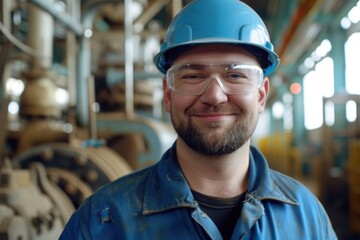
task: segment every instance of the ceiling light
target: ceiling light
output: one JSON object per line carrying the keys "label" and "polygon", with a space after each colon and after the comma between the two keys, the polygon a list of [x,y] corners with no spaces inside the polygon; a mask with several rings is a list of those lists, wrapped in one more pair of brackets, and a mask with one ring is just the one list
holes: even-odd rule
{"label": "ceiling light", "polygon": [[341,27],[344,29],[349,29],[351,25],[351,22],[348,17],[343,17],[340,22]]}
{"label": "ceiling light", "polygon": [[360,20],[360,6],[358,5],[355,6],[349,11],[348,16],[349,20],[353,23],[355,24],[359,22]]}

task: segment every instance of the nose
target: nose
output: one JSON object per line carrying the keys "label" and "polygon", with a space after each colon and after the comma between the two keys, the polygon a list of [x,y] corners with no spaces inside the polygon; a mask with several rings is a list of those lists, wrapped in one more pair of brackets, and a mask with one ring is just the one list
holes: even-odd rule
{"label": "nose", "polygon": [[215,105],[228,101],[228,96],[223,90],[223,85],[219,78],[216,77],[211,79],[205,91],[201,96],[201,101],[204,103],[212,105]]}

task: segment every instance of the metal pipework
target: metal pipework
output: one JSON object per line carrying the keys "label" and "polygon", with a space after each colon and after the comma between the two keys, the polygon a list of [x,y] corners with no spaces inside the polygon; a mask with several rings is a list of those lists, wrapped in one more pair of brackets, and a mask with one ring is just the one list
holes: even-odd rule
{"label": "metal pipework", "polygon": [[111,134],[115,136],[126,135],[124,134],[138,133],[142,134],[146,142],[147,147],[147,151],[143,152],[139,152],[137,158],[137,165],[141,167],[147,166],[152,164],[156,162],[160,159],[162,154],[171,146],[176,138],[176,134],[174,130],[161,122],[156,121],[152,119],[144,117],[138,115],[134,115],[134,118],[129,120],[121,114],[111,113],[107,113],[98,115],[97,126],[98,134],[100,135]]}
{"label": "metal pipework", "polygon": [[[78,64],[77,90],[78,88],[77,97],[77,106],[76,110],[79,124],[82,126],[89,126],[89,117],[88,107],[89,105],[87,95],[88,94],[87,89],[89,89],[87,80],[91,72],[91,64],[90,62],[91,58],[90,39],[86,37],[82,37],[80,45]],[[133,62],[132,29],[132,19],[130,14],[129,16],[131,0],[124,0],[125,32],[125,57],[126,61],[125,65],[126,79],[126,98],[127,100],[126,111],[131,117],[133,114]],[[92,29],[95,16],[101,5],[108,3],[119,3],[119,0],[96,0],[94,1],[89,1],[84,7],[85,11],[82,20],[82,22],[84,29]]]}
{"label": "metal pipework", "polygon": [[86,11],[82,20],[82,24],[75,21],[68,15],[65,13],[61,13],[54,9],[52,5],[45,0],[29,0],[34,6],[38,7],[48,13],[75,33],[77,37],[81,37],[80,48],[79,56],[77,62],[78,67],[77,76],[77,97],[76,95],[77,103],[77,107],[76,109],[78,118],[80,125],[88,125],[89,113],[88,107],[89,105],[87,97],[88,93],[88,86],[87,81],[89,77],[90,73],[90,42],[89,38],[83,37],[84,29],[91,29],[92,27],[96,11],[99,5],[110,2],[117,2],[116,0],[106,1],[108,0],[98,1],[93,1],[85,6]]}
{"label": "metal pipework", "polygon": [[[81,126],[89,126],[89,117],[90,117],[88,108],[89,104],[88,95],[88,80],[91,73],[91,55],[90,38],[83,36],[80,42],[80,47],[77,65],[78,66],[77,77],[77,95],[76,97],[77,101],[76,110],[76,114],[78,122]],[[94,0],[96,1],[91,1],[84,6],[84,13],[81,21],[85,30],[88,29],[92,29],[95,16],[98,10],[102,4],[109,3],[114,3],[119,1],[117,0]]]}
{"label": "metal pipework", "polygon": [[[52,17],[46,12],[30,4],[29,9],[29,24],[30,28],[28,40],[28,44],[40,54],[44,58],[40,59],[35,59],[33,68],[37,68],[48,69],[51,67],[52,61],[53,42],[54,28],[54,22]],[[52,0],[47,0],[51,5]]]}
{"label": "metal pipework", "polygon": [[51,4],[49,1],[45,0],[28,0],[30,4],[31,3],[40,8],[51,15],[52,16],[58,21],[60,22],[69,29],[74,32],[77,36],[78,37],[82,37],[83,35],[83,29],[84,29],[81,24],[73,20],[72,21],[72,17],[65,13],[57,11]]}
{"label": "metal pipework", "polygon": [[133,64],[133,21],[131,13],[131,8],[132,0],[124,0],[124,13],[125,41],[124,45],[125,53],[125,100],[126,98],[125,105],[125,110],[126,116],[131,120],[134,116],[134,87],[133,80],[134,82],[133,73],[134,69]]}
{"label": "metal pipework", "polygon": [[[58,106],[55,96],[56,87],[52,80],[48,78],[48,72],[52,64],[54,25],[54,21],[51,15],[41,9],[37,8],[36,6],[30,5],[29,8],[29,33],[28,38],[29,46],[37,52],[42,57],[32,59],[30,69],[26,74],[28,82],[27,83],[25,89],[20,98],[21,107],[20,108],[20,113],[22,116],[29,117],[39,116],[48,118],[53,117],[57,118],[61,115],[61,111]],[[54,0],[48,0],[49,4]]]}

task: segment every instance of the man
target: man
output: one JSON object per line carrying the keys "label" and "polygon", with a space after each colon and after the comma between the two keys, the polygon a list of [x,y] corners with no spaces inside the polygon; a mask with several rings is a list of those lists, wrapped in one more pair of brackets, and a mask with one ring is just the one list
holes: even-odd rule
{"label": "man", "polygon": [[258,15],[248,6],[238,0],[195,0],[183,9],[172,22],[160,51],[154,58],[155,63],[160,71],[167,74],[164,80],[164,94],[165,108],[171,115],[171,119],[178,136],[172,148],[168,150],[157,164],[119,179],[102,188],[83,203],[83,205],[73,214],[60,239],[236,239],[337,239],[327,215],[319,202],[314,195],[298,182],[277,172],[270,170],[264,157],[256,148],[250,145],[250,138],[256,126],[258,117],[265,107],[270,85],[268,75],[274,71],[280,62],[273,49],[266,28]]}

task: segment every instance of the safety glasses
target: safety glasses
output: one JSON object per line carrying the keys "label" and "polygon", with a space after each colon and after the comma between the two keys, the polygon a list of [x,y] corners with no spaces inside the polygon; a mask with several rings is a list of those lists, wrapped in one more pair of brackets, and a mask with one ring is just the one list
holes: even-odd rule
{"label": "safety glasses", "polygon": [[252,92],[261,87],[264,79],[263,70],[258,66],[235,63],[213,62],[211,63],[200,63],[178,64],[173,65],[167,72],[166,77],[168,85],[172,91],[187,95],[201,95],[206,91],[212,80],[216,80],[219,85],[225,94],[247,94]]}

